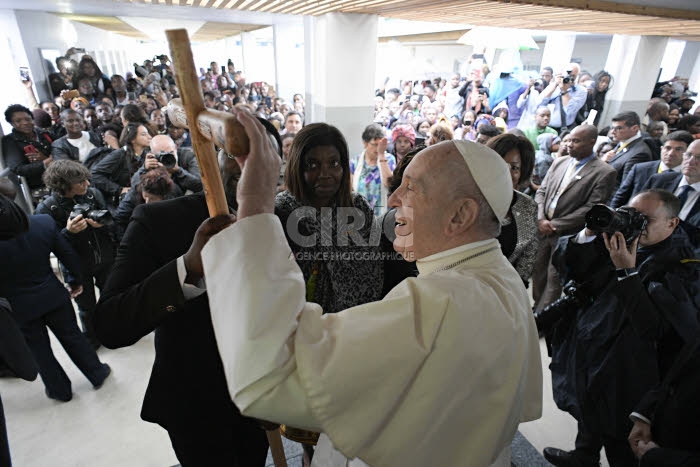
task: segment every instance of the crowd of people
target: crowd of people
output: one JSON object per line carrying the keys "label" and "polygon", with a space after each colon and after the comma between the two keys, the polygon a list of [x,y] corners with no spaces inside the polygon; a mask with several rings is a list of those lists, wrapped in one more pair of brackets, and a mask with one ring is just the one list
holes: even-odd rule
{"label": "crowd of people", "polygon": [[[231,60],[199,71],[205,107],[236,114],[250,137],[264,135],[247,160],[217,149],[228,204],[252,231],[273,244],[282,238],[301,274],[260,304],[250,281],[280,279],[288,264],[266,270],[248,266],[247,278],[237,278],[243,301],[261,312],[236,339],[269,343],[257,354],[235,342],[226,347],[221,314],[227,289],[208,271],[205,295],[202,245],[233,219],[208,219],[201,176],[188,131],[171,123],[165,107],[178,93],[168,57],[163,54],[123,75],[105,76],[93,58],[73,49],[55,61],[58,71],[48,76],[55,99],[37,103],[30,80],[25,81],[29,106],[10,105],[4,115],[14,130],[1,141],[7,179],[0,178],[1,199],[12,200],[26,187],[34,216],[0,242],[4,267],[0,290],[30,351],[49,398],[65,402],[72,399],[71,384],[50,350],[47,326],[97,389],[112,370],[97,357],[96,348],[128,346],[155,330],[156,358],[141,417],[165,427],[181,465],[263,465],[267,448],[264,420],[283,423],[284,435],[304,443],[306,463],[339,455],[373,465],[386,465],[385,455],[365,437],[371,431],[388,446],[398,446],[386,427],[435,414],[463,434],[473,430],[473,441],[457,443],[438,436],[408,463],[469,459],[468,465],[508,465],[503,451],[519,422],[535,419],[541,411],[541,367],[535,325],[548,342],[555,402],[579,422],[575,450],[546,448],[543,455],[555,466],[597,466],[602,446],[611,466],[694,465],[700,455],[692,435],[700,432],[691,395],[700,388],[678,368],[698,368],[700,285],[697,250],[700,240],[700,114],[685,80],[657,83],[644,116],[624,109],[605,128],[599,124],[614,77],[605,71],[589,74],[576,63],[524,80],[508,71],[494,75],[484,63],[474,62],[468,76],[410,82],[376,91],[374,118],[360,135],[344,135],[329,123],[306,123],[304,97],[297,93],[287,102],[266,82],[248,82]],[[474,400],[452,394],[441,399],[456,404],[447,411],[419,398],[428,388],[426,378],[441,382],[440,364],[445,347],[476,367],[483,380],[443,379],[453,393],[471,385],[480,389]],[[296,349],[276,348],[292,335],[265,330],[263,309],[291,302],[299,313]],[[412,330],[389,344],[404,352],[357,367],[348,360],[358,346],[379,351],[388,328]],[[475,335],[451,308],[476,306],[511,310],[513,317],[480,317],[494,334]],[[399,374],[372,415],[372,402],[357,395],[390,366]],[[259,177],[261,187],[274,182],[277,197],[263,205],[264,192],[237,193],[238,183]],[[62,287],[48,265],[51,251],[58,257],[69,292]],[[363,376],[318,370],[334,358]],[[283,228],[250,219],[251,212],[275,214]],[[350,154],[345,136],[362,139],[362,153]],[[359,413],[366,417],[366,431],[348,432]],[[28,374],[3,357],[5,374]],[[261,365],[259,370],[241,369],[242,359],[244,355]],[[517,385],[492,376],[507,368]],[[359,390],[351,394],[368,407],[354,406],[345,385]],[[283,354],[299,365],[278,369]],[[233,251],[244,267],[252,252]],[[77,302],[83,332],[78,327],[70,300]],[[496,291],[471,290],[470,279]],[[353,320],[341,311],[355,307],[360,318]],[[333,415],[349,423],[346,429],[333,424]],[[491,400],[488,413],[471,408]],[[372,322],[371,313],[388,316],[386,322]],[[448,305],[434,297],[452,293]],[[687,432],[671,428],[682,419]],[[424,310],[441,309],[439,319]],[[315,346],[324,355],[306,355]],[[534,307],[524,292],[531,287]],[[181,347],[184,335],[194,345]],[[317,335],[324,326],[330,338]]]}

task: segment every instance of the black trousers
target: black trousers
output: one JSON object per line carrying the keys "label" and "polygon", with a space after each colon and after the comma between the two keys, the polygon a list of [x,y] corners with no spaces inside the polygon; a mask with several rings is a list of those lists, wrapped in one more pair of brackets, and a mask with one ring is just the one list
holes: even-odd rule
{"label": "black trousers", "polygon": [[11,467],[11,459],[10,455],[8,438],[3,406],[2,402],[2,398],[0,396],[0,466],[4,466]]}
{"label": "black trousers", "polygon": [[78,306],[79,315],[84,333],[91,343],[98,343],[94,328],[94,312],[97,301],[94,287],[96,286],[101,291],[105,283],[113,263],[102,265],[95,268],[92,274],[86,274],[83,281],[83,292],[74,299]]}
{"label": "black trousers", "polygon": [[70,380],[52,352],[47,328],[53,332],[71,359],[93,385],[100,385],[107,375],[107,368],[100,361],[95,351],[78,327],[71,301],[67,299],[56,308],[31,321],[20,323],[20,328],[39,368],[39,373],[50,395],[59,398],[67,398],[71,396],[72,392]]}
{"label": "black trousers", "polygon": [[267,456],[268,448],[267,438],[264,429],[256,427],[252,421],[249,426],[242,427],[224,426],[209,426],[203,429],[193,427],[181,430],[168,429],[168,431],[174,451],[182,467],[214,467],[218,466],[239,467],[264,467]]}
{"label": "black trousers", "polygon": [[578,431],[575,443],[576,451],[588,458],[594,463],[598,463],[601,448],[605,447],[605,452],[608,462],[611,467],[637,467],[638,463],[628,443],[627,439],[619,439],[609,435],[599,434],[587,429],[583,423],[578,422]]}

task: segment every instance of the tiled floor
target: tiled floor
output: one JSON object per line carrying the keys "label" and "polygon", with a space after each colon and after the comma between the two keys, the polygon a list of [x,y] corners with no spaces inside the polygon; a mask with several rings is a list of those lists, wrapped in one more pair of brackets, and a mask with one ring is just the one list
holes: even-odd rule
{"label": "tiled floor", "polygon": [[[58,343],[54,340],[54,351],[73,382],[74,399],[66,404],[46,399],[41,381],[30,382],[14,379],[0,379],[0,391],[5,407],[13,464],[17,467],[45,467],[49,465],[63,467],[168,467],[178,463],[172,451],[167,434],[160,427],[142,421],[139,416],[141,404],[153,361],[153,338],[151,334],[130,348],[115,350],[99,350],[100,358],[111,365],[113,372],[101,390],[95,391],[91,385],[70,361]],[[519,430],[538,451],[548,445],[572,447],[575,434],[575,424],[573,419],[557,409],[552,401],[547,358],[543,345],[545,385],[543,419],[522,425]],[[299,450],[295,445],[286,445],[291,467],[300,466]]]}

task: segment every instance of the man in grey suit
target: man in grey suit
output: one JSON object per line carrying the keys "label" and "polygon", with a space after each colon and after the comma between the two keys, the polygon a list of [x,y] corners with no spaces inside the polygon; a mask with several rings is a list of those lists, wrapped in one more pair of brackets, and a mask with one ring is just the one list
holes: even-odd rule
{"label": "man in grey suit", "polygon": [[643,190],[643,188],[651,177],[656,174],[672,171],[679,174],[681,170],[682,155],[686,152],[688,147],[694,140],[693,136],[687,131],[677,131],[668,135],[661,149],[661,160],[655,161],[642,162],[634,165],[623,181],[613,198],[610,205],[613,209],[626,205],[632,197]]}
{"label": "man in grey suit", "polygon": [[535,301],[535,310],[539,311],[559,297],[562,289],[557,272],[551,264],[551,257],[560,236],[574,234],[584,227],[586,214],[594,204],[606,203],[612,194],[616,177],[615,169],[595,157],[593,150],[597,136],[597,128],[591,125],[580,125],[573,130],[567,143],[570,156],[561,157],[554,160],[535,196],[538,207],[538,226],[540,234],[540,244],[533,272],[533,297]]}
{"label": "man in grey suit", "polygon": [[641,162],[646,162],[652,160],[651,150],[644,141],[639,130],[640,126],[640,118],[635,112],[629,111],[619,113],[613,117],[611,127],[613,138],[613,142],[617,144],[614,149],[605,154],[602,159],[610,164],[617,172],[614,189],[617,190],[634,165]]}
{"label": "man in grey suit", "polygon": [[700,140],[696,140],[689,145],[686,152],[682,155],[681,172],[679,173],[674,172],[657,174],[652,176],[645,186],[645,189],[654,188],[660,188],[671,192],[677,196],[681,201],[681,208],[678,217],[696,227],[700,227],[700,203],[698,200],[700,197]]}

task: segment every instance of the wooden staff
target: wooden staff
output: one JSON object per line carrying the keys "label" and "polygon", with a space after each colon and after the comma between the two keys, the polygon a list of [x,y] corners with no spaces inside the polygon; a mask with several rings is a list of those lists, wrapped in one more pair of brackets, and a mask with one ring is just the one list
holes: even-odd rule
{"label": "wooden staff", "polygon": [[[207,109],[198,114],[197,121],[197,127],[202,136],[219,147],[224,149],[228,154],[237,155],[247,154],[249,151],[249,141],[243,127],[233,114],[217,110]],[[181,99],[175,98],[170,101],[167,106],[166,111],[171,124],[176,127],[189,129],[189,124],[187,119],[185,107]]]}
{"label": "wooden staff", "polygon": [[[240,123],[231,115],[205,109],[201,87],[196,71],[188,35],[186,29],[166,30],[176,80],[181,98],[181,102],[175,102],[169,109],[184,111],[185,117],[184,122],[181,114],[170,118],[188,127],[192,139],[193,149],[198,161],[210,216],[225,215],[229,212],[214,145],[215,141],[228,152],[235,155],[243,155],[248,153],[249,141]],[[279,429],[266,431],[275,467],[287,467],[286,459]],[[188,121],[197,123],[187,125]]]}
{"label": "wooden staff", "polygon": [[[188,122],[197,122],[199,114],[205,110],[200,82],[197,76],[188,35],[185,29],[167,30],[166,34],[169,44],[176,80]],[[207,204],[210,216],[227,215],[229,210],[225,195],[214,144],[203,135],[198,125],[190,125],[189,129],[194,150],[199,166]]]}

